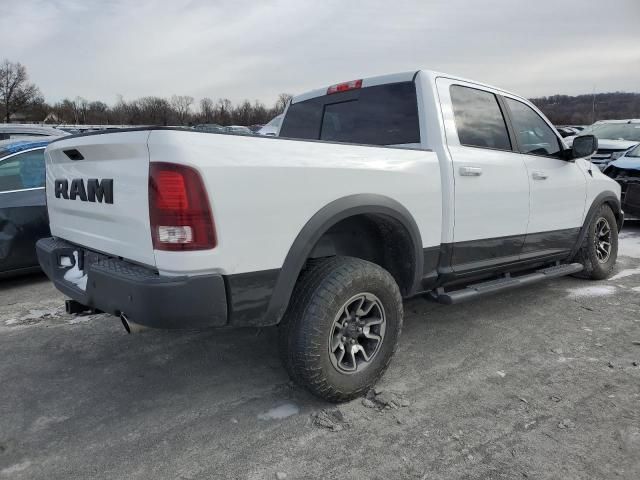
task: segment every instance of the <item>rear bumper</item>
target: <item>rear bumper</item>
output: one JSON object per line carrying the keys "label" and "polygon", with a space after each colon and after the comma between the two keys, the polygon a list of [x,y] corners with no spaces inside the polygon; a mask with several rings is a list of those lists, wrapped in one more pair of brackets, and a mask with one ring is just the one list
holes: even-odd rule
{"label": "rear bumper", "polygon": [[[118,316],[124,312],[130,322],[154,328],[175,329],[190,329],[225,326],[228,318],[225,283],[221,275],[204,275],[171,277],[161,276],[152,269],[88,250],[57,238],[44,238],[37,242],[36,247],[39,263],[56,288],[72,299],[88,307]],[[79,255],[83,273],[87,275],[85,290],[63,277],[72,267],[60,267],[60,258],[64,256],[74,258],[74,251]]]}

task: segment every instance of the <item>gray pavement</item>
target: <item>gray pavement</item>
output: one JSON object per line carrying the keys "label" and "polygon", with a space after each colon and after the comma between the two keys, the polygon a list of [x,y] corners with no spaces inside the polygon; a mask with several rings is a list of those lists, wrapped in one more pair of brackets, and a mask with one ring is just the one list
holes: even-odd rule
{"label": "gray pavement", "polygon": [[103,315],[72,317],[64,313],[63,298],[42,275],[0,282],[0,479],[126,479],[195,478],[253,479],[298,478],[406,479],[476,478],[583,479],[640,478],[640,254],[640,225],[628,223],[623,231],[617,275],[599,283],[566,278],[461,305],[441,306],[418,297],[405,303],[406,321],[398,352],[374,395],[338,406],[320,401],[290,383],[278,359],[275,328],[182,333],[157,331],[128,336],[117,319]]}

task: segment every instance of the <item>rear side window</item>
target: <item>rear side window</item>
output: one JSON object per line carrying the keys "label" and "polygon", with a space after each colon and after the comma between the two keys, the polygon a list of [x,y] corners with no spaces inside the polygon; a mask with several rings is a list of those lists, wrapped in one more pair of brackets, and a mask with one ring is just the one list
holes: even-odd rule
{"label": "rear side window", "polygon": [[377,145],[397,145],[419,143],[420,139],[416,91],[414,82],[401,82],[370,87],[327,95],[292,104],[289,108],[283,122],[280,133],[280,137],[323,140],[341,142]]}
{"label": "rear side window", "polygon": [[0,161],[0,192],[42,187],[44,186],[45,174],[44,149],[40,149],[19,154]]}
{"label": "rear side window", "polygon": [[472,88],[452,84],[450,91],[455,121],[459,139],[461,145],[504,150],[512,149],[505,121],[501,110],[495,95],[489,92]]}

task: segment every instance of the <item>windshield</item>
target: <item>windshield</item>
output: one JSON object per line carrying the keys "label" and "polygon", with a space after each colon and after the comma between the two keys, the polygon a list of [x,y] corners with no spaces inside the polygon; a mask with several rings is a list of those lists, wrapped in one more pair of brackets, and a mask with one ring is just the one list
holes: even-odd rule
{"label": "windshield", "polygon": [[626,154],[625,156],[628,157],[640,157],[640,144],[639,144],[627,153]]}
{"label": "windshield", "polygon": [[590,134],[594,135],[599,139],[619,140],[636,141],[640,141],[640,123],[605,123],[594,125],[580,132],[580,135]]}

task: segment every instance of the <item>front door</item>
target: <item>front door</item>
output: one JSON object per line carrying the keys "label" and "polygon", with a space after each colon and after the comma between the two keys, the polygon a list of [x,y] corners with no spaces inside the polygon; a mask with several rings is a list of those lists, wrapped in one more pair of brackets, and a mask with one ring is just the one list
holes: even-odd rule
{"label": "front door", "polygon": [[559,255],[569,252],[574,246],[583,223],[586,198],[586,173],[574,162],[563,159],[561,142],[552,128],[532,107],[515,98],[504,97],[515,135],[517,143],[527,170],[530,186],[530,219],[522,254],[523,258]]}

